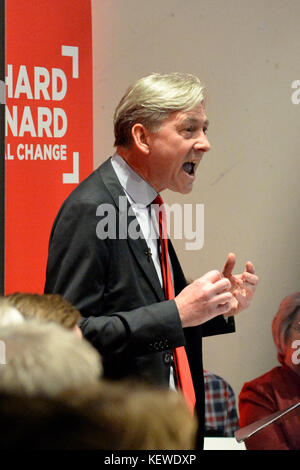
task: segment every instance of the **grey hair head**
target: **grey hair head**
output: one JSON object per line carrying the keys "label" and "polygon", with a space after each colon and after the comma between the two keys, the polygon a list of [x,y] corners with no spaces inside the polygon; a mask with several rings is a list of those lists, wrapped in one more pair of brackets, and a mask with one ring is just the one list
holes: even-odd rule
{"label": "grey hair head", "polygon": [[134,124],[141,123],[151,131],[156,131],[164,120],[173,112],[191,110],[204,101],[204,87],[199,78],[193,75],[185,73],[177,73],[163,74],[154,73],[138,80],[127,91],[121,100],[115,111],[114,118],[115,146],[122,146],[129,147],[132,141],[131,130]]}

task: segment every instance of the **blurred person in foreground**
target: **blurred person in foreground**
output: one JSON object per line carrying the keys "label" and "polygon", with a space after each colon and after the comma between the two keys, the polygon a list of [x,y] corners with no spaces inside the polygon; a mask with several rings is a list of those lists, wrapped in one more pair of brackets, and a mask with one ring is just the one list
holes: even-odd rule
{"label": "blurred person in foreground", "polygon": [[5,363],[0,364],[0,391],[15,393],[32,396],[37,395],[55,396],[67,388],[84,385],[100,379],[102,372],[102,366],[101,359],[97,351],[85,340],[79,338],[56,323],[43,323],[36,320],[29,320],[17,325],[10,325],[0,329],[0,340],[5,346]]}
{"label": "blurred person in foreground", "polygon": [[[280,365],[261,376],[244,384],[239,396],[240,427],[244,427],[275,412],[286,409],[300,401],[300,292],[297,292],[283,299],[275,316],[272,323],[272,329],[273,339],[277,349],[277,355]],[[248,450],[300,450],[300,410],[298,408],[246,440],[245,444]]]}
{"label": "blurred person in foreground", "polygon": [[62,393],[62,397],[66,399],[74,405],[86,407],[92,414],[99,417],[103,427],[107,432],[103,437],[101,445],[105,449],[112,449],[127,450],[141,449],[190,450],[195,449],[196,441],[197,421],[196,417],[191,415],[183,397],[180,393],[170,392],[164,388],[156,387],[131,380],[113,381],[102,380],[100,384],[92,384],[80,393],[75,393],[71,390]]}
{"label": "blurred person in foreground", "polygon": [[147,450],[193,450],[195,446],[197,425],[196,418],[192,417],[181,395],[163,390],[155,390],[142,384],[121,382],[113,383],[103,381],[69,389],[55,397],[43,396],[28,397],[0,392],[0,421],[5,431],[0,441],[0,448],[8,450],[22,449],[31,450]]}
{"label": "blurred person in foreground", "polygon": [[27,293],[17,292],[7,295],[6,298],[10,305],[16,308],[26,320],[35,318],[36,319],[43,322],[52,322],[60,324],[63,327],[74,332],[77,336],[82,337],[81,329],[78,327],[78,323],[81,318],[80,312],[68,301],[58,294],[47,294]]}
{"label": "blurred person in foreground", "polygon": [[232,252],[228,256],[223,271],[212,270],[197,279],[188,286],[171,242],[165,237],[163,202],[159,193],[167,189],[186,195],[192,190],[200,162],[210,149],[207,133],[208,123],[204,102],[204,88],[197,76],[181,73],[159,74],[155,73],[138,80],[127,90],[115,111],[114,122],[116,152],[77,187],[64,202],[54,222],[50,236],[45,288],[45,293],[59,293],[77,308],[83,317],[80,324],[83,334],[97,349],[103,358],[104,376],[109,379],[137,378],[157,386],[176,388],[183,392],[192,413],[196,409],[199,424],[198,449],[203,448],[204,418],[204,383],[202,361],[202,336],[234,332],[233,316],[250,305],[258,282],[252,262],[247,262],[244,273],[233,275],[236,258]]}

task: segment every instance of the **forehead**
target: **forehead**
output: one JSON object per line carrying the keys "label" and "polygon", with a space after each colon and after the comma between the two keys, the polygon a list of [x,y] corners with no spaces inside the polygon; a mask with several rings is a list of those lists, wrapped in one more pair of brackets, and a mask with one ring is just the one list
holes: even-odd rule
{"label": "forehead", "polygon": [[200,104],[191,110],[187,111],[177,111],[172,113],[163,121],[163,125],[172,125],[176,126],[180,125],[184,123],[193,123],[201,126],[205,125],[206,127],[209,124],[205,110],[202,104]]}

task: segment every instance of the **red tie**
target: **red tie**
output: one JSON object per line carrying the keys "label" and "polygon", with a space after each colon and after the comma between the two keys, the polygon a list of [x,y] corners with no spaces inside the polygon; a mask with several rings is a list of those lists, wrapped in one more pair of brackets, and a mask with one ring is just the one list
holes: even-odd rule
{"label": "red tie", "polygon": [[[159,194],[155,199],[152,204],[155,204],[159,205],[159,225],[161,249],[161,262],[163,282],[164,290],[166,299],[173,299],[175,296],[168,254],[168,239],[166,221],[166,215],[163,200]],[[193,415],[195,403],[195,395],[194,388],[186,352],[184,346],[173,349],[173,354],[178,388],[181,390],[190,409]]]}

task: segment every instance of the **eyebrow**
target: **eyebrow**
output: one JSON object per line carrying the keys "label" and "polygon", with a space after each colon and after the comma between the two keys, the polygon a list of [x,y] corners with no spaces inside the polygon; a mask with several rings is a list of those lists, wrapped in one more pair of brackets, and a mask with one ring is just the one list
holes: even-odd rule
{"label": "eyebrow", "polygon": [[[181,124],[184,125],[188,123],[190,124],[194,124],[199,125],[200,120],[196,118],[190,117],[186,117],[182,122]],[[209,125],[209,121],[210,120],[206,119],[203,124],[203,127],[208,127]]]}

